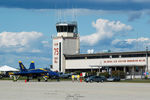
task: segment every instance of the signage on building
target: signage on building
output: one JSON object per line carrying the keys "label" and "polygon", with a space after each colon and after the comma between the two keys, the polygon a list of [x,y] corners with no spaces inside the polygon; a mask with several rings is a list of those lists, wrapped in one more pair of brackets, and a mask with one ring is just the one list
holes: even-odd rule
{"label": "signage on building", "polygon": [[136,62],[146,62],[146,60],[144,59],[135,59],[133,60],[129,59],[131,60],[125,59],[123,60],[104,60],[104,63],[129,63],[133,62],[131,63]]}
{"label": "signage on building", "polygon": [[53,52],[54,50],[53,54],[54,52],[53,56],[54,54],[54,63],[58,64],[56,63],[58,63],[58,59],[59,53],[58,43],[54,43],[53,47],[54,46],[53,50],[54,48]]}

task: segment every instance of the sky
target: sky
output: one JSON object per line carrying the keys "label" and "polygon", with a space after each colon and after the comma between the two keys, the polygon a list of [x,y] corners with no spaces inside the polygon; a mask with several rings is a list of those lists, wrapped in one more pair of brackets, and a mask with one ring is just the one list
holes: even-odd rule
{"label": "sky", "polygon": [[8,65],[18,69],[18,61],[22,61],[24,65],[28,68],[31,61],[35,61],[35,64],[37,68],[43,67],[41,68],[49,67],[52,63],[52,36],[56,36],[57,32],[55,26],[58,21],[77,21],[78,25],[78,31],[80,35],[80,53],[87,53],[91,51],[95,53],[101,52],[105,52],[111,49],[111,52],[134,51],[145,51],[146,47],[150,47],[150,12],[150,0],[0,0],[0,66]]}

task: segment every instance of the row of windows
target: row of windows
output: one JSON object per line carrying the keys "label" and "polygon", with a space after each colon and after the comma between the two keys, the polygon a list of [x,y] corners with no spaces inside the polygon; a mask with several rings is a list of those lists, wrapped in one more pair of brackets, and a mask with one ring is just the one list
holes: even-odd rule
{"label": "row of windows", "polygon": [[[133,57],[146,57],[146,54],[129,54],[125,55],[114,55],[110,56],[110,55],[96,56],[91,56],[77,57],[66,57],[66,59],[91,59],[104,58],[117,58],[122,57],[120,58],[125,58],[130,57],[128,58]],[[150,54],[147,55],[150,57]]]}
{"label": "row of windows", "polygon": [[75,30],[75,26],[56,26],[57,30],[57,32],[73,32],[74,34]]}
{"label": "row of windows", "polygon": [[91,59],[98,58],[109,58],[111,56],[107,55],[105,56],[91,56],[87,57],[87,59]]}
{"label": "row of windows", "polygon": [[121,57],[146,57],[146,54],[129,54],[127,55],[121,55]]}

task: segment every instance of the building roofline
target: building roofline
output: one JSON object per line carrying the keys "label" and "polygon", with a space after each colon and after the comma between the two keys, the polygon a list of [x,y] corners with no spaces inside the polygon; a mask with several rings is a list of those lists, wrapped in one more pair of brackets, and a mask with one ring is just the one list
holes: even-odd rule
{"label": "building roofline", "polygon": [[73,25],[77,26],[77,22],[75,21],[68,21],[66,22],[58,22],[57,21],[56,26],[60,26],[63,25],[64,26]]}
{"label": "building roofline", "polygon": [[75,39],[80,37],[68,37],[58,36],[60,37],[56,36],[58,37],[52,37],[55,39],[63,38],[64,39]]}
{"label": "building roofline", "polygon": [[105,53],[101,52],[103,53],[99,53],[85,54],[64,54],[65,57],[83,57],[86,56],[84,57],[91,56],[97,56],[110,55],[116,55],[129,54],[143,54],[150,53],[150,51],[132,51],[128,52],[111,52]]}

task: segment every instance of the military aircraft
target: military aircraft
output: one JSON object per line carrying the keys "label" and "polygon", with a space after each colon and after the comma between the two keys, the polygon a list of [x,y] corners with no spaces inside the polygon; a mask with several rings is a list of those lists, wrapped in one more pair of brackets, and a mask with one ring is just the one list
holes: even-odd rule
{"label": "military aircraft", "polygon": [[[58,78],[60,76],[59,73],[49,70],[45,69],[39,68],[40,70],[44,70],[48,72],[48,74],[49,78]],[[31,63],[29,69],[30,70],[31,70],[35,69],[35,66],[34,61],[31,61]]]}
{"label": "military aircraft", "polygon": [[51,79],[52,77],[59,78],[59,74],[50,70],[50,71],[40,68],[36,69],[35,68],[34,62],[32,61],[30,65],[29,69],[26,69],[26,68],[21,61],[19,61],[20,71],[20,72],[13,73],[15,82],[19,77],[15,77],[18,76],[26,76],[27,77],[27,81],[28,81],[33,78],[38,78],[38,81],[40,81],[40,77],[43,77],[46,82],[49,76]]}

